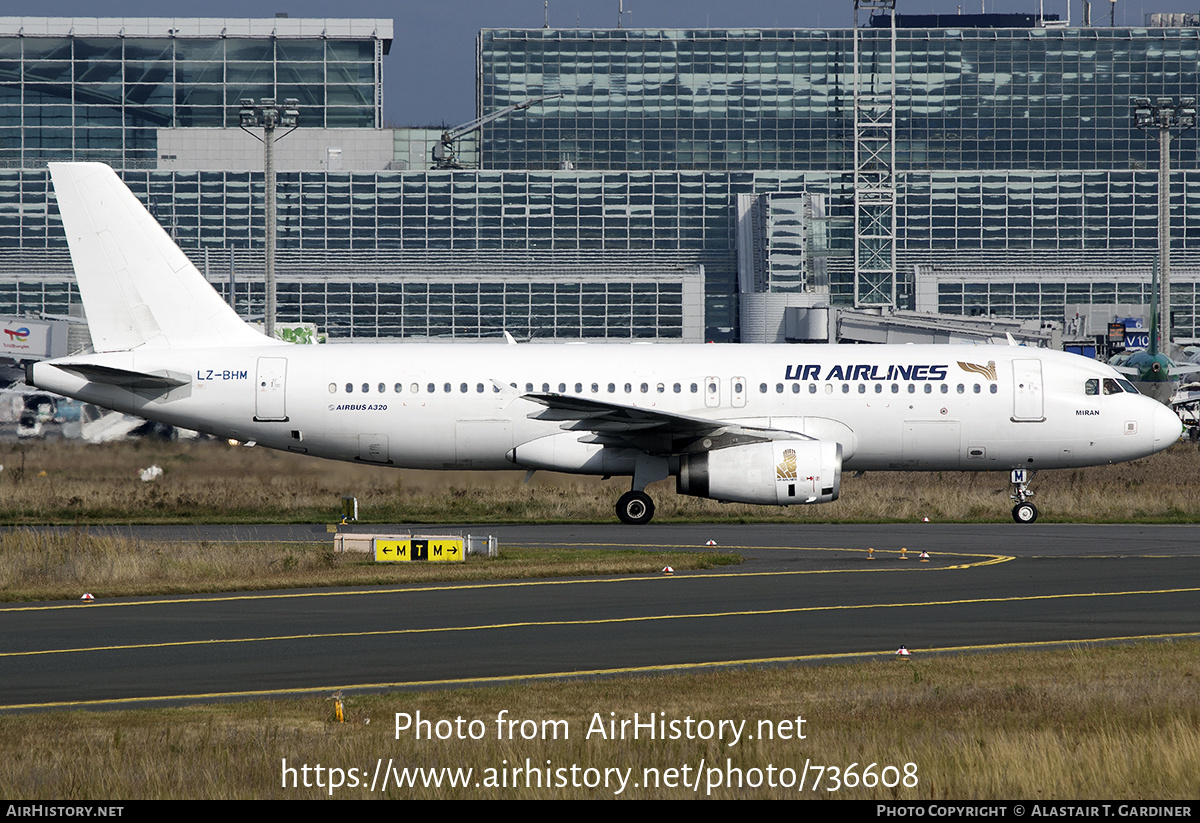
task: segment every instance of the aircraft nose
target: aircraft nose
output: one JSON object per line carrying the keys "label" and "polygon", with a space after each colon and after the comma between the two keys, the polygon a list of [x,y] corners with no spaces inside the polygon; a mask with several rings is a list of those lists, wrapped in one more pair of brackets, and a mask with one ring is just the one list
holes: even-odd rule
{"label": "aircraft nose", "polygon": [[1172,409],[1160,403],[1156,403],[1153,420],[1154,444],[1155,451],[1167,448],[1178,440],[1183,432],[1182,421]]}

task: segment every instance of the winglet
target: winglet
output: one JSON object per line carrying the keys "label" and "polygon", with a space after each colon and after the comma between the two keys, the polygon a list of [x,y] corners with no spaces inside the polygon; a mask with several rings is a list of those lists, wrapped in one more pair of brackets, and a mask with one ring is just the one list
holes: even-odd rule
{"label": "winglet", "polygon": [[100,163],[49,163],[49,167],[95,352],[107,352],[146,348],[196,348],[269,345],[275,342],[251,328],[230,308],[109,166]]}

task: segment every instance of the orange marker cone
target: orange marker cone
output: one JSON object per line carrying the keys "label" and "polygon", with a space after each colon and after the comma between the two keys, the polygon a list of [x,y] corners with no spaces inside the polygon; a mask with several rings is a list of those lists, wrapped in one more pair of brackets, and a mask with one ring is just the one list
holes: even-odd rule
{"label": "orange marker cone", "polygon": [[922,552],[919,558],[919,562],[929,562],[929,556],[926,551],[922,551]]}
{"label": "orange marker cone", "polygon": [[705,545],[708,546],[715,546],[717,545],[715,541],[711,539],[707,541]]}
{"label": "orange marker cone", "polygon": [[666,565],[661,572],[665,575],[673,575],[674,571],[672,567]]}
{"label": "orange marker cone", "polygon": [[89,593],[84,593],[80,599],[82,601],[86,602],[90,602],[94,601],[94,596]]}
{"label": "orange marker cone", "polygon": [[898,659],[909,659],[910,654],[906,647],[903,645],[899,647],[899,648],[895,654]]}

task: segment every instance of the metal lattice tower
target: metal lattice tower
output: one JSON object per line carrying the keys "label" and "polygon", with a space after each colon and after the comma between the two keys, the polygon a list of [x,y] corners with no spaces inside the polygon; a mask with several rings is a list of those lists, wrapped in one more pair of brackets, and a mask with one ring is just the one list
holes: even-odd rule
{"label": "metal lattice tower", "polygon": [[[855,0],[853,75],[854,101],[854,306],[860,308],[892,308],[896,302],[896,204],[895,135],[896,49],[895,0]],[[888,31],[869,28],[869,19],[878,12],[886,13],[889,21]]]}

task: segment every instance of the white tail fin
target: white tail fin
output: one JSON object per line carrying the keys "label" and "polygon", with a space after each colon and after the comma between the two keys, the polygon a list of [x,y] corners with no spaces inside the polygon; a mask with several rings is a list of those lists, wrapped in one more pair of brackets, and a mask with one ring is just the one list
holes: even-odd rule
{"label": "white tail fin", "polygon": [[137,348],[200,348],[261,345],[273,342],[244,323],[219,295],[108,165],[99,163],[49,163],[50,170],[78,284],[96,352],[122,351]]}

